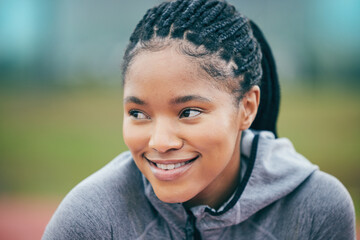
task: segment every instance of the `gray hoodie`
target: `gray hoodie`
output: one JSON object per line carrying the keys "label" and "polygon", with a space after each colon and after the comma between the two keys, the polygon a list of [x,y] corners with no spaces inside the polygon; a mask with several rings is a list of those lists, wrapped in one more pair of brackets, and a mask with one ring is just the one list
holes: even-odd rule
{"label": "gray hoodie", "polygon": [[238,187],[230,199],[217,210],[203,205],[185,209],[181,203],[175,204],[164,203],[157,198],[150,184],[137,168],[129,152],[122,153],[107,165],[77,185],[63,200],[46,228],[43,239],[182,239],[292,239],[355,239],[355,220],[353,203],[349,194],[342,184],[335,178],[323,172],[295,151],[290,141],[284,138],[277,139],[269,132],[256,132],[248,130],[243,132],[241,144],[241,176]]}

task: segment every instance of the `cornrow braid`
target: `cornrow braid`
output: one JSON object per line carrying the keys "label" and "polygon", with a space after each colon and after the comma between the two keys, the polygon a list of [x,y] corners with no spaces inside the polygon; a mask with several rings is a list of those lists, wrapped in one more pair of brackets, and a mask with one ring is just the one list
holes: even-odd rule
{"label": "cornrow braid", "polygon": [[240,29],[248,22],[247,19],[239,17],[236,22],[234,22],[232,26],[225,32],[224,32],[219,36],[219,40],[222,41],[223,41],[229,38],[230,37],[234,36],[235,33]]}
{"label": "cornrow braid", "polygon": [[[222,0],[175,0],[169,2],[165,2],[147,11],[143,18],[137,25],[131,37],[124,55],[122,69],[123,80],[125,84],[127,70],[135,56],[142,51],[158,51],[169,46],[176,46],[181,53],[195,59],[199,66],[215,80],[223,84],[235,97],[237,103],[242,97],[253,85],[261,85],[269,79],[263,77],[264,60],[262,54],[262,45],[268,47],[267,43],[257,28],[255,37],[252,28],[253,24],[244,16],[236,11],[235,7]],[[266,89],[261,88],[261,96],[266,95]],[[260,35],[261,46],[257,39]],[[269,70],[276,72],[276,68]],[[272,55],[266,58],[273,59]]]}
{"label": "cornrow braid", "polygon": [[191,2],[189,6],[182,15],[176,22],[174,22],[175,29],[172,33],[171,37],[176,38],[182,38],[185,31],[190,26],[195,23],[196,19],[197,19],[204,13],[207,8],[206,4],[206,0],[201,0],[199,1],[195,1]]}
{"label": "cornrow braid", "polygon": [[202,25],[205,26],[209,25],[211,23],[220,15],[222,11],[226,6],[227,5],[223,2],[219,2],[215,5],[216,6],[211,9],[210,10],[209,14],[202,20]]}
{"label": "cornrow braid", "polygon": [[[180,17],[179,20],[174,23],[175,28],[176,27],[173,31],[171,37],[176,38],[183,38],[184,32],[195,23],[197,19],[203,15],[207,8],[207,7],[208,6],[204,5],[199,8],[201,9],[194,8],[194,10],[198,10],[191,14],[190,10],[184,13],[181,19]],[[199,4],[203,2],[204,1],[198,1]],[[195,5],[195,4],[196,3],[192,4]]]}
{"label": "cornrow braid", "polygon": [[158,36],[164,37],[168,35],[170,30],[171,26],[174,22],[178,16],[186,6],[188,3],[188,1],[184,0],[185,1],[181,1],[171,2],[167,9],[166,9],[164,14],[161,16],[157,33]]}
{"label": "cornrow braid", "polygon": [[[207,27],[206,27],[200,35],[203,38],[210,34],[212,34],[225,27],[228,25],[233,24],[234,20],[232,19],[228,19],[223,21],[212,25],[213,26]],[[237,20],[236,18],[235,22]]]}
{"label": "cornrow braid", "polygon": [[139,29],[139,37],[137,36],[133,36],[133,38],[136,42],[140,39],[144,40],[142,41],[147,41],[151,39],[153,35],[154,31],[154,26],[160,15],[160,14],[162,11],[166,6],[165,4],[161,5],[160,4],[159,8],[155,9],[152,10],[154,11],[150,11],[146,18],[143,18],[144,27],[143,25],[139,26],[144,29]]}

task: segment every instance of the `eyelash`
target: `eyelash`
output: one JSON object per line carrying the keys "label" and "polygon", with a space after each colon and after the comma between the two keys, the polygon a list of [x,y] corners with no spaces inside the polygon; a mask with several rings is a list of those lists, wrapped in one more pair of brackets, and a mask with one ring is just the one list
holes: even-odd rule
{"label": "eyelash", "polygon": [[198,112],[197,113],[197,114],[193,116],[189,116],[185,117],[186,118],[192,118],[197,116],[203,112],[199,109],[193,108],[187,108],[183,110],[182,110],[179,115],[179,118],[184,118],[184,117],[183,116],[184,113],[188,111]]}
{"label": "eyelash", "polygon": [[[182,118],[192,118],[197,116],[203,112],[202,110],[194,108],[186,108],[180,112],[179,116],[180,120]],[[145,119],[151,119],[146,114],[139,110],[130,110],[128,113],[130,116],[136,119],[142,120]],[[188,112],[198,112],[195,115]],[[188,116],[184,116],[185,113],[189,113],[189,115]],[[137,115],[142,114],[143,116],[141,118]],[[192,115],[194,116],[191,116]]]}
{"label": "eyelash", "polygon": [[[149,117],[144,113],[138,110],[131,110],[128,112],[130,116],[136,119],[142,119],[140,120],[145,119],[149,119]],[[143,118],[139,118],[139,117],[135,115],[140,114],[144,115],[144,116]]]}

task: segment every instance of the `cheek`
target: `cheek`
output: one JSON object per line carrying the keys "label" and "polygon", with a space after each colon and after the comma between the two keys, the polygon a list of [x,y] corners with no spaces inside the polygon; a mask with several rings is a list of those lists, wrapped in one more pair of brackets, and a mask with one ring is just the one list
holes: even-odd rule
{"label": "cheek", "polygon": [[237,139],[238,134],[237,125],[233,119],[219,116],[207,119],[207,121],[203,121],[202,124],[192,126],[185,128],[184,126],[183,132],[186,132],[187,139],[189,143],[194,146],[201,151],[211,152],[215,152],[215,153],[221,149],[229,147],[231,148]]}
{"label": "cheek", "polygon": [[123,129],[123,138],[125,143],[134,156],[147,146],[148,138],[146,129],[142,128],[143,127],[133,126],[133,125],[129,123],[129,121],[124,120]]}

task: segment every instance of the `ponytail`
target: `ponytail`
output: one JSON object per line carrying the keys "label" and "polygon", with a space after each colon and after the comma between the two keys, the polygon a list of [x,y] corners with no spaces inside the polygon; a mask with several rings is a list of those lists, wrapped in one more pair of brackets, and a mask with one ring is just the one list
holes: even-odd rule
{"label": "ponytail", "polygon": [[277,120],[279,111],[280,99],[280,89],[276,66],[274,58],[269,45],[259,27],[252,21],[249,22],[253,31],[254,36],[257,40],[260,45],[262,53],[262,60],[261,65],[263,72],[261,80],[260,89],[260,103],[256,117],[250,128],[257,130],[266,130],[270,131],[274,133],[275,137],[277,137]]}

